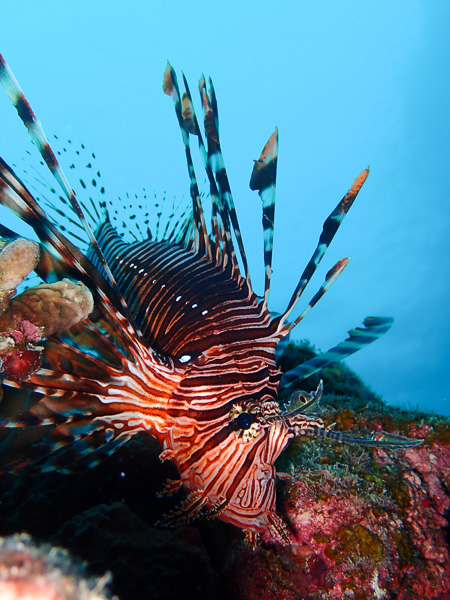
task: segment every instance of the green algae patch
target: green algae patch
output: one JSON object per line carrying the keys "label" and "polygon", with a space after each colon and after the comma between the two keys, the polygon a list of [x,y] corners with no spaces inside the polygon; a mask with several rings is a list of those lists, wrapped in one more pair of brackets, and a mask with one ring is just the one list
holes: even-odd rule
{"label": "green algae patch", "polygon": [[337,533],[337,540],[341,550],[351,557],[356,565],[361,559],[369,559],[376,563],[380,562],[383,558],[384,554],[384,550],[383,545],[377,536],[373,534],[370,530],[360,524],[357,524],[351,528],[342,527]]}

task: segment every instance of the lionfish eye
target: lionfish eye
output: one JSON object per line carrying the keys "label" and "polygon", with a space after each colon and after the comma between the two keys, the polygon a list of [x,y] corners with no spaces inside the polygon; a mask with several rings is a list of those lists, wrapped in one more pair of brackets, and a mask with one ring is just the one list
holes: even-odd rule
{"label": "lionfish eye", "polygon": [[250,413],[246,412],[242,412],[236,417],[235,422],[238,428],[243,430],[247,430],[251,427],[253,420],[252,416]]}

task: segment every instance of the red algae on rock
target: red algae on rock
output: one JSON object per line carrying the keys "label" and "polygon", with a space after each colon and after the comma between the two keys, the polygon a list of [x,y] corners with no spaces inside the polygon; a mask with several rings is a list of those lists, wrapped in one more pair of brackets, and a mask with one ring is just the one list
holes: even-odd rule
{"label": "red algae on rock", "polygon": [[107,590],[110,579],[109,574],[99,579],[86,576],[84,564],[73,559],[67,551],[47,544],[38,544],[28,535],[22,534],[0,539],[0,599],[5,600],[96,600],[119,599],[110,595]]}
{"label": "red algae on rock", "polygon": [[69,328],[84,319],[93,309],[93,300],[91,292],[83,284],[70,281],[66,279],[54,283],[38,285],[16,295],[16,289],[37,266],[39,262],[39,244],[23,238],[7,240],[0,238],[0,377],[20,384],[41,367],[43,347],[40,340],[56,332]]}

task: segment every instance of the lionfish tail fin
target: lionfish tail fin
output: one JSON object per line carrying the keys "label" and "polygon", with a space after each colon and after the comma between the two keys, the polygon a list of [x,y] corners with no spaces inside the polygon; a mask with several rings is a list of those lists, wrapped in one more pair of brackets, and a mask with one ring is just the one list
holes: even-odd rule
{"label": "lionfish tail fin", "polygon": [[390,329],[394,320],[392,317],[366,317],[363,323],[364,327],[359,327],[349,330],[349,337],[336,346],[290,370],[283,374],[280,383],[280,387],[288,388],[322,369],[328,365],[342,360],[378,339]]}
{"label": "lionfish tail fin", "polygon": [[369,168],[366,168],[354,181],[350,189],[338,204],[325,221],[323,227],[317,246],[305,268],[301,276],[296,288],[282,317],[281,323],[285,322],[287,318],[305,289],[311,279],[342,222],[351,207],[367,177],[369,173]]}
{"label": "lionfish tail fin", "polygon": [[276,187],[276,177],[278,153],[278,130],[276,129],[265,146],[259,159],[255,161],[250,181],[250,186],[251,190],[257,190],[261,198],[262,203],[263,221],[264,245],[265,280],[264,299],[264,308],[267,307],[272,269],[271,270],[272,263],[273,241],[275,211]]}

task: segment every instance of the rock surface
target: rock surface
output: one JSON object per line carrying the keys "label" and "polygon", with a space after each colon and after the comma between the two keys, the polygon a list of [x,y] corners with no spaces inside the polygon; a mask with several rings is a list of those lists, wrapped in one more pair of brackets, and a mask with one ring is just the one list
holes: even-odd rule
{"label": "rock surface", "polygon": [[[122,600],[156,599],[213,600],[319,600],[362,599],[409,600],[416,598],[450,600],[450,562],[448,549],[450,496],[450,433],[448,420],[435,415],[407,412],[387,406],[341,363],[323,370],[325,394],[320,415],[328,425],[336,421],[336,429],[358,434],[377,429],[425,439],[419,448],[392,451],[372,450],[311,438],[298,438],[279,459],[277,469],[285,474],[278,484],[278,512],[287,522],[293,537],[292,548],[275,545],[263,539],[255,552],[245,545],[240,531],[217,520],[171,530],[157,529],[154,524],[169,509],[180,500],[182,491],[170,500],[155,496],[167,477],[175,477],[174,466],[159,463],[157,443],[142,433],[97,468],[74,474],[25,472],[0,476],[0,535],[26,531],[38,540],[69,549],[76,556],[87,561],[94,574],[101,575],[110,570],[113,578],[112,591]],[[312,350],[306,346],[290,346],[281,361],[284,368],[310,357]],[[4,454],[17,444],[15,431],[8,434],[0,446]],[[9,389],[5,394],[4,410],[12,411],[15,399]],[[309,389],[316,389],[317,379],[307,380]]]}

